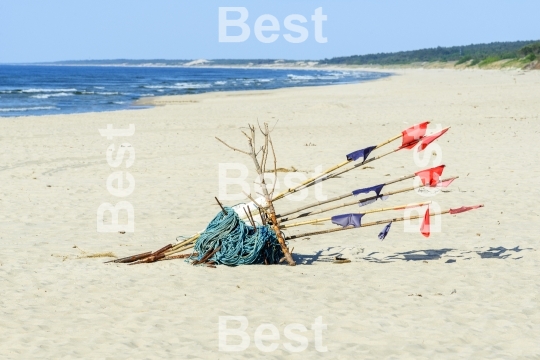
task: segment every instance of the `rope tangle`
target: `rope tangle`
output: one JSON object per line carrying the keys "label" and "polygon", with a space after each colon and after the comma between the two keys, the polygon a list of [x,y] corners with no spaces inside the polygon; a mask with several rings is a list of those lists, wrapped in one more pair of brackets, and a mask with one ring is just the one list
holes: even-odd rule
{"label": "rope tangle", "polygon": [[200,261],[205,255],[221,246],[219,250],[207,260],[219,264],[234,266],[238,265],[261,264],[277,264],[284,255],[281,248],[275,233],[268,225],[260,225],[255,228],[245,223],[231,207],[225,207],[226,215],[221,211],[217,214],[197,240],[193,250],[199,254],[196,256],[192,256],[190,260]]}

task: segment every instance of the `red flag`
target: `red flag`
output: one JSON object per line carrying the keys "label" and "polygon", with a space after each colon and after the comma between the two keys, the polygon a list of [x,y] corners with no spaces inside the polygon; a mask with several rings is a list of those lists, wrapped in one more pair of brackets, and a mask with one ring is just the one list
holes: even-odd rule
{"label": "red flag", "polygon": [[430,169],[423,170],[415,173],[415,175],[419,177],[420,178],[423,185],[428,185],[431,187],[437,186],[438,182],[439,184],[439,179],[445,167],[445,165],[441,165]]}
{"label": "red flag", "polygon": [[441,131],[428,136],[423,137],[420,141],[419,140],[420,144],[418,150],[418,151],[422,151],[423,150],[431,143],[441,136],[450,129],[449,128],[449,127],[442,130]]}
{"label": "red flag", "polygon": [[456,178],[454,178],[444,181],[439,182],[436,186],[437,187],[441,187],[445,188],[449,186]]}
{"label": "red flag", "polygon": [[456,214],[479,208],[485,206],[483,205],[476,205],[474,206],[467,206],[469,207],[464,206],[454,209],[450,209],[450,214]]}
{"label": "red flag", "polygon": [[406,129],[402,133],[402,144],[401,148],[406,148],[410,149],[416,145],[420,139],[424,136],[428,126],[429,122],[423,122],[425,123],[418,124]]}
{"label": "red flag", "polygon": [[424,219],[420,230],[423,236],[425,237],[429,237],[430,235],[430,218],[429,205],[424,216]]}

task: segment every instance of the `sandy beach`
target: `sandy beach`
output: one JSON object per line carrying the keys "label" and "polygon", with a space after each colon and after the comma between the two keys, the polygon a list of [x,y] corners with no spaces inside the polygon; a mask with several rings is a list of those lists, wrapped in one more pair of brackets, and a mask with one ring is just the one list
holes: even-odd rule
{"label": "sandy beach", "polygon": [[[498,70],[397,69],[394,76],[366,83],[260,91],[214,93],[146,99],[140,102],[157,106],[139,110],[0,119],[0,215],[2,254],[0,261],[0,358],[26,358],[140,359],[145,358],[310,358],[371,359],[394,358],[540,358],[540,290],[538,249],[540,158],[536,147],[540,138],[540,71]],[[430,119],[432,128],[451,126],[450,131],[437,141],[442,152],[427,157],[442,156],[446,176],[461,176],[446,191],[428,199],[413,192],[394,196],[369,208],[432,200],[443,209],[484,203],[484,208],[462,214],[442,217],[442,228],[427,239],[417,232],[405,232],[403,224],[397,222],[384,242],[376,238],[382,226],[341,232],[291,241],[297,266],[194,267],[181,260],[132,266],[102,263],[113,258],[93,256],[109,252],[120,257],[155,249],[203,229],[220,209],[213,198],[219,194],[219,163],[243,163],[249,170],[249,178],[256,178],[250,159],[221,145],[214,136],[242,149],[247,145],[240,130],[257,121],[276,124],[273,134],[279,168],[296,168],[305,176],[345,160],[346,153],[382,142],[414,124]],[[400,151],[373,163],[372,167],[354,171],[324,183],[323,193],[329,197],[419,171],[412,152]],[[107,177],[115,171],[126,171],[125,166],[109,167],[106,157],[107,147],[129,142],[137,154],[129,172],[135,180],[134,193],[122,198],[111,195],[106,186]],[[135,212],[135,233],[101,233],[96,231],[96,212],[101,203],[131,202]],[[234,353],[219,351],[219,316],[244,316],[250,324],[245,331],[252,339],[246,350]],[[255,330],[264,322],[277,326],[280,335],[277,350],[265,354],[254,343]],[[295,323],[306,326],[307,350],[291,354],[286,348],[285,326]],[[117,128],[136,127],[133,136],[109,140],[98,132],[109,124]],[[279,212],[315,201],[312,190],[303,202],[283,200],[275,204]],[[320,316],[327,328],[322,331],[322,352],[310,327]],[[399,216],[399,211],[368,216],[369,221]],[[352,261],[344,264],[331,263],[338,253]],[[359,211],[355,206],[334,213]],[[319,225],[303,228],[307,231],[325,228]],[[399,145],[397,141],[384,149],[388,152]],[[412,181],[391,188],[411,187]]]}

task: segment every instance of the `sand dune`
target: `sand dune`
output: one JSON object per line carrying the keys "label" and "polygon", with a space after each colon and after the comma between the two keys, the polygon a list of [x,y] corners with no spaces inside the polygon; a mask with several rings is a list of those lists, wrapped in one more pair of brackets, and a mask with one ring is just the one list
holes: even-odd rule
{"label": "sand dune", "polygon": [[[2,253],[0,260],[0,358],[252,358],[267,357],[316,358],[535,358],[540,356],[540,323],[537,236],[540,169],[538,165],[540,71],[397,70],[395,76],[368,83],[254,92],[219,93],[152,99],[161,106],[143,110],[5,119],[0,120],[0,214]],[[461,176],[448,190],[432,198],[443,208],[484,203],[484,209],[443,218],[442,231],[427,239],[396,224],[383,242],[376,237],[382,226],[292,241],[297,267],[267,266],[199,268],[179,260],[132,266],[102,264],[106,258],[89,255],[110,252],[120,257],[154,249],[204,228],[219,209],[213,199],[218,193],[218,163],[244,163],[254,175],[248,158],[223,147],[214,135],[240,147],[245,144],[239,129],[258,120],[277,124],[273,133],[279,166],[313,172],[318,165],[325,168],[343,160],[344,155],[359,148],[378,143],[423,120],[452,128],[439,142],[446,174]],[[411,152],[399,152],[373,163],[373,168],[352,171],[339,180],[324,182],[323,193],[330,196],[418,171]],[[128,141],[137,153],[130,171],[136,182],[134,193],[122,199],[109,194],[105,186],[108,175],[125,167],[111,168],[106,161],[107,146]],[[96,210],[102,202],[130,201],[135,210],[135,233],[97,233]],[[251,343],[245,351],[237,353],[218,352],[218,324],[220,316],[246,316]],[[279,349],[264,355],[253,342],[255,330],[262,323],[274,324],[280,332]],[[306,325],[309,344],[304,353],[288,354],[283,329],[292,322]],[[135,123],[135,135],[110,141],[98,133],[110,123],[119,128]],[[329,352],[317,352],[312,324],[319,316],[327,326],[322,339]],[[370,207],[426,200],[415,193],[406,193]],[[284,200],[276,204],[277,210],[294,208],[298,203]],[[337,253],[351,259],[351,264],[332,264]],[[384,219],[389,213],[369,216],[371,220]]]}

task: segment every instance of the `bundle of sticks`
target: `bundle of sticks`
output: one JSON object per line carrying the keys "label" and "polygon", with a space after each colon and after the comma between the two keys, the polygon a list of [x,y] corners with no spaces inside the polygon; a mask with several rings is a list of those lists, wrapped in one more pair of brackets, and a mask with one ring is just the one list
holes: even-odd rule
{"label": "bundle of sticks", "polygon": [[[262,196],[256,199],[245,193],[251,202],[233,207],[240,217],[251,224],[255,229],[259,226],[269,226],[275,232],[284,255],[282,260],[294,267],[295,262],[287,245],[286,241],[308,236],[312,236],[402,221],[416,219],[423,217],[428,226],[430,217],[447,214],[455,214],[481,207],[484,205],[470,206],[430,213],[429,206],[430,202],[424,202],[394,206],[289,223],[291,221],[355,205],[365,206],[394,195],[419,190],[423,188],[440,188],[449,186],[459,176],[454,176],[442,179],[442,173],[445,166],[441,165],[403,176],[393,180],[369,187],[355,190],[326,200],[302,206],[283,213],[276,213],[274,203],[292,194],[324,181],[337,178],[343,174],[402,150],[415,149],[422,152],[431,143],[447,132],[449,127],[429,135],[426,134],[429,122],[424,122],[403,130],[400,134],[378,144],[358,150],[346,155],[346,160],[301,183],[274,196],[275,182],[271,189],[265,182],[264,174],[270,153],[273,157],[274,167],[273,173],[277,178],[277,162],[268,124],[258,127],[263,137],[262,146],[256,148],[256,126],[249,125],[249,133],[243,132],[248,140],[248,150],[241,150],[231,146],[218,138],[216,139],[231,149],[247,155],[252,159],[261,182]],[[210,260],[219,248],[214,249],[204,254],[193,253],[193,249],[202,231],[174,244],[169,244],[153,252],[149,252],[110,261],[114,263],[124,263],[137,264],[176,259],[197,258],[191,264],[215,267],[215,263]],[[422,216],[397,217],[365,223],[361,223],[362,216],[369,214],[396,210],[428,206],[426,213]],[[339,226],[323,230],[285,236],[283,232],[290,228],[323,223],[331,222]],[[416,177],[420,179],[417,185],[382,192],[384,188]],[[390,151],[371,157],[371,153],[393,142],[401,138],[401,145]],[[334,205],[322,206],[362,194],[368,195],[373,192],[375,194]],[[216,198],[221,210],[227,213],[220,201]]]}

